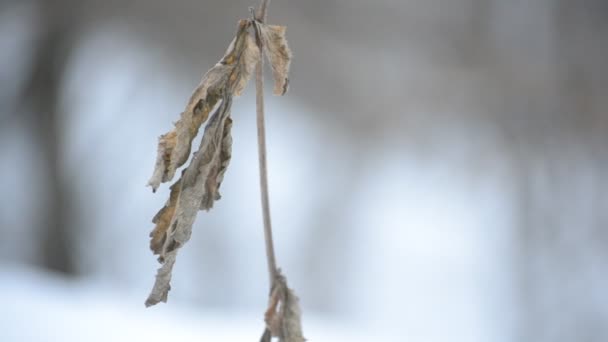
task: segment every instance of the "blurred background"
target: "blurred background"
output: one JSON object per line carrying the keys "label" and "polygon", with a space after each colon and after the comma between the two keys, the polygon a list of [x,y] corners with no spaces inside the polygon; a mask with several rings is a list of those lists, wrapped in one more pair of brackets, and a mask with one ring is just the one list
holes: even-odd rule
{"label": "blurred background", "polygon": [[[271,205],[278,262],[301,298],[305,336],[311,341],[536,341],[608,341],[608,161],[608,1],[432,0],[378,1],[332,0],[273,0],[269,12],[269,23],[286,25],[293,55],[290,93],[285,97],[267,97],[267,129]],[[143,303],[153,283],[157,262],[147,247],[152,218],[168,197],[167,184],[154,194],[145,186],[155,163],[158,136],[171,129],[203,73],[220,59],[233,36],[238,19],[247,17],[254,0],[120,0],[5,0],[0,5],[0,255],[0,340],[5,341],[219,341],[253,341],[261,335],[268,288],[260,208],[253,85],[234,103],[233,158],[222,185],[222,198],[209,213],[199,213],[191,240],[178,256],[168,303],[145,310]]]}

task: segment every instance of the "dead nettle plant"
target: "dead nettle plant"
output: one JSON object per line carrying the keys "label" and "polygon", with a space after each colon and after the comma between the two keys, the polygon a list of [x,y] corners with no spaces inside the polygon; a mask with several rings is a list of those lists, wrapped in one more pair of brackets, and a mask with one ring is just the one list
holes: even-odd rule
{"label": "dead nettle plant", "polygon": [[155,193],[161,183],[171,181],[179,167],[186,163],[190,154],[192,143],[203,123],[207,121],[198,151],[194,153],[189,165],[182,170],[181,177],[170,186],[170,196],[163,208],[153,217],[154,228],[150,235],[150,247],[162,265],[158,270],[153,288],[146,302],[147,307],[167,300],[173,268],[178,251],[190,238],[194,221],[199,210],[210,210],[216,201],[221,198],[219,190],[231,158],[232,129],[231,107],[233,98],[241,95],[255,68],[256,80],[256,105],[261,195],[267,259],[270,279],[270,292],[268,308],[265,313],[266,327],[261,341],[270,341],[272,337],[278,337],[280,341],[291,342],[305,341],[301,327],[299,300],[276,265],[272,234],[268,195],[264,117],[264,104],[263,55],[269,60],[274,80],[274,95],[284,95],[287,91],[291,54],[285,35],[286,27],[265,24],[269,0],[262,0],[257,12],[251,9],[251,18],[239,21],[235,36],[221,60],[205,74],[191,96],[174,129],[159,137],[158,154],[154,171],[149,183]]}

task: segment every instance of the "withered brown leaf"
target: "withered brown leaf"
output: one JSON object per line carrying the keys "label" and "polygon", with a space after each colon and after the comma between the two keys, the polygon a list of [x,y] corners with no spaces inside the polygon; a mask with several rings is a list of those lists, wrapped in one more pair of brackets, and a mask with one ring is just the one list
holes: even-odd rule
{"label": "withered brown leaf", "polygon": [[233,94],[239,97],[242,93],[253,73],[256,64],[260,57],[259,49],[251,35],[247,34],[244,39],[243,45],[242,54],[239,60],[239,67],[234,69],[234,76],[230,76],[236,80],[234,83],[234,89]]}
{"label": "withered brown leaf", "polygon": [[273,94],[278,95],[283,95],[287,92],[289,84],[289,80],[288,76],[292,57],[292,53],[288,46],[286,38],[286,26],[268,25],[255,21],[256,35],[261,41],[265,54],[269,61],[273,72],[274,84]]}
{"label": "withered brown leaf", "polygon": [[285,277],[279,272],[276,277],[272,291],[269,300],[269,304],[265,316],[266,327],[271,336],[278,337],[280,342],[302,342],[306,341],[302,333],[301,320],[301,311],[299,305],[299,299],[293,290],[289,288]]}
{"label": "withered brown leaf", "polygon": [[200,209],[209,211],[208,210],[212,208],[215,201],[221,199],[221,196],[219,192],[219,188],[223,180],[224,174],[229,164],[232,154],[232,138],[231,136],[232,120],[228,115],[225,120],[219,154],[214,161],[214,165],[210,170],[205,183],[205,192],[201,200]]}
{"label": "withered brown leaf", "polygon": [[155,192],[160,183],[170,181],[178,168],[186,162],[190,153],[192,141],[198,133],[199,128],[216,106],[221,94],[228,93],[237,96],[241,94],[250,77],[259,57],[259,50],[247,30],[252,23],[248,20],[241,20],[238,25],[237,32],[235,37],[221,60],[204,75],[200,83],[191,96],[185,109],[182,113],[173,130],[159,137],[158,149],[154,172],[148,183]]}
{"label": "withered brown leaf", "polygon": [[172,267],[175,262],[177,250],[189,240],[194,220],[199,209],[209,210],[220,197],[219,188],[231,157],[232,140],[231,135],[232,120],[230,114],[233,96],[240,95],[245,87],[260,56],[259,50],[247,29],[253,24],[248,20],[241,20],[238,25],[237,32],[222,59],[205,74],[199,85],[194,91],[184,111],[172,131],[161,136],[159,140],[157,159],[154,172],[148,184],[156,191],[161,182],[172,180],[177,168],[186,162],[190,153],[192,141],[198,133],[200,127],[213,112],[204,133],[199,150],[194,155],[189,165],[182,173],[182,177],[172,185],[170,197],[163,208],[155,216],[153,221],[156,225],[151,233],[150,247],[154,253],[159,255],[159,261],[164,265],[158,270],[154,286],[146,303],[149,306],[166,300],[170,286]]}
{"label": "withered brown leaf", "polygon": [[178,198],[181,188],[181,178],[170,187],[170,196],[165,205],[153,218],[152,222],[156,224],[155,228],[150,234],[151,239],[150,242],[150,247],[154,254],[161,254],[163,245],[167,238],[169,227],[175,213]]}
{"label": "withered brown leaf", "polygon": [[303,335],[301,324],[301,310],[299,304],[299,299],[291,288],[287,288],[287,289],[283,311],[283,317],[281,329],[282,336],[280,337],[279,341],[288,342],[302,342],[306,341]]}
{"label": "withered brown leaf", "polygon": [[164,261],[163,265],[158,269],[156,277],[155,284],[152,290],[145,303],[146,307],[154,305],[160,302],[167,302],[168,293],[171,288],[170,284],[172,273],[172,269],[175,263],[177,250],[174,251],[166,255]]}
{"label": "withered brown leaf", "polygon": [[[221,198],[219,190],[232,155],[232,121],[230,114],[233,97],[241,94],[261,56],[259,46],[263,48],[272,68],[274,81],[274,95],[285,95],[289,82],[288,76],[292,55],[287,43],[284,26],[266,25],[253,19],[239,21],[236,35],[221,60],[205,74],[191,96],[174,129],[159,138],[157,157],[154,172],[149,182],[154,191],[163,183],[172,179],[177,169],[186,162],[190,154],[192,141],[205,121],[209,118],[198,150],[180,177],[171,187],[170,196],[165,205],[154,217],[153,222],[156,226],[150,234],[150,247],[162,265],[157,272],[154,285],[146,301],[146,307],[167,301],[173,269],[178,251],[191,237],[193,224],[199,210],[209,210]],[[273,287],[265,317],[266,329],[261,341],[269,342],[274,335],[282,342],[304,342],[301,324],[301,315],[298,296],[288,287],[286,278],[278,272]],[[251,38],[248,28],[255,26],[256,42]]]}
{"label": "withered brown leaf", "polygon": [[[156,281],[146,304],[148,306],[156,304],[160,301],[166,301],[170,285],[172,267],[175,261],[177,250],[183,246],[190,238],[194,221],[204,200],[207,208],[211,208],[215,199],[219,198],[218,191],[222,176],[229,162],[232,139],[230,135],[231,122],[230,115],[232,100],[230,96],[226,94],[222,100],[220,105],[212,115],[206,127],[199,149],[194,155],[189,166],[184,171],[179,181],[172,186],[172,193],[167,204],[155,217],[157,225],[151,234],[151,246],[155,254],[160,254],[159,261],[163,264],[157,273]],[[172,216],[169,224],[167,226],[168,216]]]}

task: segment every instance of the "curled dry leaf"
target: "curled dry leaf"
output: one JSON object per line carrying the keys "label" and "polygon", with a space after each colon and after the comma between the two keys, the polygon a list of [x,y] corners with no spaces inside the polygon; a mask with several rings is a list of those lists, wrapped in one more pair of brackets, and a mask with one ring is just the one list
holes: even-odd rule
{"label": "curled dry leaf", "polygon": [[230,112],[233,96],[241,95],[260,57],[259,49],[249,33],[249,28],[253,23],[249,20],[240,20],[236,35],[222,59],[206,73],[191,96],[174,129],[159,138],[158,153],[154,172],[148,184],[156,191],[160,183],[172,180],[177,168],[186,162],[190,153],[192,141],[197,134],[201,125],[211,116],[204,133],[199,150],[194,155],[189,165],[182,173],[182,177],[171,186],[170,196],[164,207],[155,216],[153,221],[156,225],[151,233],[150,249],[159,256],[159,260],[163,265],[158,271],[153,289],[146,303],[147,307],[166,300],[170,285],[172,268],[175,262],[177,250],[189,240],[198,209],[209,210],[220,197],[219,188],[231,157],[231,131],[232,123]]}
{"label": "curled dry leaf", "polygon": [[200,207],[201,210],[208,210],[212,208],[215,201],[221,199],[219,188],[223,179],[224,174],[230,162],[232,150],[232,138],[231,136],[232,120],[229,116],[225,118],[223,126],[223,131],[219,150],[219,154],[214,155],[214,159],[205,183],[205,191],[201,200]]}
{"label": "curled dry leaf", "polygon": [[292,55],[291,51],[288,46],[286,38],[286,26],[268,25],[255,21],[256,35],[260,39],[266,55],[270,63],[273,72],[274,84],[273,94],[278,95],[283,95],[287,92],[289,84],[289,80],[288,76]]}
{"label": "curled dry leaf", "polygon": [[150,234],[151,239],[150,242],[150,247],[154,254],[159,254],[162,252],[162,248],[167,238],[167,233],[171,222],[175,213],[177,202],[181,188],[181,178],[170,187],[170,197],[165,205],[154,217],[152,221],[156,226]]}
{"label": "curled dry leaf", "polygon": [[281,330],[282,335],[279,341],[290,342],[302,342],[306,341],[303,335],[301,324],[301,310],[299,304],[299,299],[293,290],[288,288],[287,290],[283,314],[283,320]]}
{"label": "curled dry leaf", "polygon": [[158,269],[156,277],[155,285],[152,291],[147,299],[145,303],[146,307],[154,305],[160,302],[167,302],[168,293],[171,287],[170,282],[172,274],[172,269],[176,259],[176,255],[177,251],[176,250],[166,256],[163,265]]}
{"label": "curled dry leaf", "polygon": [[220,106],[212,116],[205,130],[199,149],[194,155],[190,164],[183,174],[181,182],[181,189],[178,197],[176,209],[170,225],[170,234],[164,244],[161,256],[181,246],[189,240],[193,223],[201,204],[202,199],[209,197],[214,198],[218,188],[217,173],[222,167],[223,162],[227,164],[229,160],[221,161],[222,150],[230,150],[231,146],[223,147],[224,143],[231,144],[230,133],[230,125],[226,126],[225,123],[230,120],[231,97],[227,96],[222,102]]}
{"label": "curled dry leaf", "polygon": [[260,342],[271,342],[272,336],[270,330],[267,328],[265,328],[264,332],[260,339]]}
{"label": "curled dry leaf", "polygon": [[247,30],[252,23],[248,20],[241,20],[238,25],[237,33],[222,59],[203,76],[202,80],[191,96],[185,109],[182,113],[173,130],[163,135],[159,139],[157,158],[153,174],[148,183],[155,192],[160,183],[170,181],[178,168],[186,162],[190,153],[192,141],[198,133],[199,128],[216,106],[222,94],[227,93],[234,95],[240,95],[248,81],[259,58],[259,50]]}
{"label": "curled dry leaf", "polygon": [[253,38],[247,33],[244,39],[241,58],[240,56],[238,68],[234,68],[231,76],[230,76],[233,83],[231,83],[234,88],[233,93],[236,97],[241,95],[249,80],[260,57],[259,50]]}
{"label": "curled dry leaf", "polygon": [[[193,224],[202,201],[206,200],[207,208],[211,208],[215,199],[219,198],[218,191],[222,176],[229,162],[232,139],[230,134],[231,126],[230,111],[232,100],[228,95],[221,100],[221,104],[213,114],[206,127],[199,150],[195,153],[190,164],[183,174],[180,180],[172,186],[172,191],[168,204],[154,217],[157,225],[151,234],[151,246],[155,254],[160,254],[159,261],[163,264],[158,271],[153,289],[146,303],[147,306],[154,305],[161,301],[166,301],[170,285],[172,268],[175,261],[177,250],[185,244],[190,238]],[[170,215],[172,220],[168,221]]]}
{"label": "curled dry leaf", "polygon": [[[288,287],[286,279],[282,274],[278,273],[277,277],[275,280],[273,289],[270,296],[268,308],[265,314],[266,329],[273,337],[278,337],[280,342],[302,342],[306,341],[302,333],[301,320],[301,311],[299,305],[299,299],[293,290]],[[262,341],[267,334],[265,331]]]}
{"label": "curled dry leaf", "polygon": [[[158,269],[154,286],[146,302],[147,307],[167,300],[173,268],[178,251],[190,238],[194,221],[199,210],[209,210],[220,197],[219,189],[231,157],[232,139],[231,135],[232,121],[230,114],[233,96],[241,95],[261,55],[259,47],[263,47],[272,68],[275,83],[274,92],[277,96],[285,94],[289,83],[288,74],[292,55],[285,37],[286,27],[266,24],[253,20],[240,20],[236,35],[222,59],[203,76],[202,80],[191,96],[174,129],[159,138],[158,151],[154,172],[149,182],[154,191],[163,183],[172,179],[177,169],[187,161],[193,140],[202,125],[210,116],[198,150],[178,181],[171,186],[170,196],[165,205],[155,216],[153,221],[156,225],[151,234],[150,246],[163,265]],[[274,335],[284,342],[305,342],[302,331],[299,299],[287,285],[286,278],[278,272],[265,316],[266,326],[262,341],[269,342]],[[253,24],[258,42],[253,41],[248,30]]]}

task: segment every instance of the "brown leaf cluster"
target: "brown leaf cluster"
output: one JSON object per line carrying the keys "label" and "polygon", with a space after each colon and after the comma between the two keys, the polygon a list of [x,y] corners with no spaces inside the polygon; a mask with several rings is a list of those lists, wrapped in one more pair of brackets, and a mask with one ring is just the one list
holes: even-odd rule
{"label": "brown leaf cluster", "polygon": [[[199,210],[209,210],[221,196],[219,190],[231,158],[232,139],[231,132],[232,125],[231,108],[233,97],[241,94],[262,55],[261,46],[271,64],[275,81],[275,94],[282,95],[288,90],[288,74],[291,56],[285,37],[285,27],[266,25],[251,19],[239,21],[235,36],[221,60],[206,73],[192,94],[174,129],[159,138],[157,157],[153,174],[148,183],[155,192],[162,183],[172,180],[178,168],[185,164],[190,154],[193,140],[197,136],[201,126],[207,121],[198,150],[194,153],[189,165],[182,172],[180,178],[171,185],[169,198],[163,207],[153,218],[154,228],[150,235],[150,247],[162,265],[158,270],[153,288],[146,302],[147,307],[167,300],[172,272],[178,251],[190,238],[194,221]],[[276,288],[277,305],[268,314],[273,325],[272,335],[281,337],[282,341],[304,342],[300,329],[298,300],[293,291],[288,288],[282,275]],[[253,26],[257,41],[253,39],[250,30]]]}
{"label": "brown leaf cluster", "polygon": [[223,175],[229,162],[232,141],[231,136],[232,121],[230,117],[231,98],[227,96],[221,100],[221,104],[212,115],[206,127],[199,149],[194,155],[189,166],[185,169],[180,179],[172,185],[170,198],[164,207],[158,212],[153,221],[157,225],[151,233],[151,239],[150,246],[154,253],[159,255],[159,261],[164,264],[158,271],[154,287],[145,305],[149,306],[166,300],[170,285],[171,273],[177,251],[181,247],[190,239],[193,223],[199,210],[212,208],[214,200],[220,199],[219,188]]}
{"label": "brown leaf cluster", "polygon": [[286,279],[282,274],[278,273],[270,296],[268,308],[265,314],[266,329],[267,333],[262,337],[262,341],[266,340],[269,341],[271,337],[278,337],[280,342],[302,342],[306,341],[302,333],[301,320],[301,311],[299,305],[299,299],[293,290],[288,287]]}
{"label": "brown leaf cluster", "polygon": [[149,306],[166,300],[170,286],[171,272],[175,261],[177,250],[189,240],[193,223],[199,210],[209,210],[221,196],[219,191],[222,180],[231,158],[232,139],[231,135],[232,121],[230,116],[233,97],[241,94],[251,75],[260,56],[260,51],[249,33],[250,21],[240,20],[236,35],[222,59],[204,75],[199,85],[194,91],[174,129],[159,138],[158,154],[154,172],[149,182],[155,192],[161,183],[172,179],[177,169],[186,162],[190,153],[192,142],[204,122],[209,118],[198,151],[194,153],[189,165],[183,171],[181,176],[171,187],[170,195],[165,205],[153,218],[153,222],[156,226],[151,233],[150,247],[155,254],[159,255],[159,261],[164,265],[157,271],[156,282],[145,305]]}
{"label": "brown leaf cluster", "polygon": [[148,183],[155,191],[162,182],[168,182],[174,177],[176,170],[186,162],[190,153],[192,141],[198,133],[200,126],[206,121],[210,114],[217,106],[218,101],[224,96],[237,96],[241,94],[251,75],[260,54],[257,46],[247,30],[251,24],[249,20],[241,20],[238,26],[237,33],[222,59],[203,76],[202,80],[191,96],[185,109],[182,113],[173,130],[163,135],[159,139],[157,157],[154,172]]}

